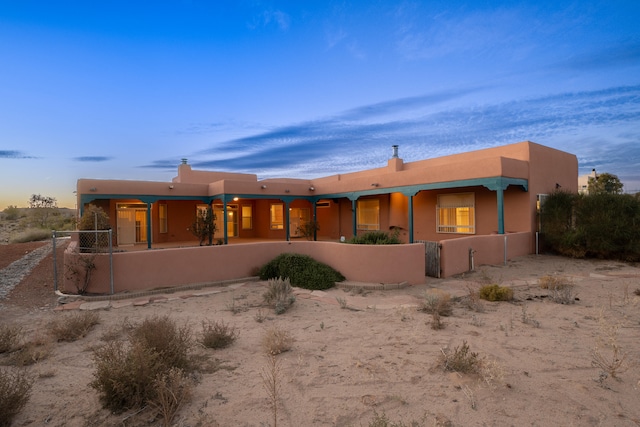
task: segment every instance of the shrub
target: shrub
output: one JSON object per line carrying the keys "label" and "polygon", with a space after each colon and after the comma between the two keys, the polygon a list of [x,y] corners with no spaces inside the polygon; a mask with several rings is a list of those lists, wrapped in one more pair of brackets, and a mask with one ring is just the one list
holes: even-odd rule
{"label": "shrub", "polygon": [[275,327],[273,327],[266,331],[262,341],[263,348],[266,354],[271,355],[276,355],[290,350],[293,344],[294,339],[288,331]]}
{"label": "shrub", "polygon": [[20,343],[22,334],[22,327],[15,325],[8,325],[4,324],[0,326],[0,354],[10,352],[18,347]]}
{"label": "shrub", "polygon": [[76,313],[56,319],[50,324],[49,331],[56,341],[60,341],[73,342],[85,336],[95,325],[99,324],[99,316],[97,313],[90,311]]}
{"label": "shrub", "polygon": [[169,373],[173,367],[186,372],[191,366],[188,353],[192,345],[190,329],[187,325],[180,327],[167,316],[159,317],[155,316],[144,320],[141,324],[131,329],[127,344],[116,340],[109,341],[94,351],[94,360],[96,364],[94,379],[90,385],[100,393],[100,399],[104,407],[116,412],[119,412],[153,402],[159,395],[156,380]]}
{"label": "shrub", "polygon": [[11,243],[24,243],[38,241],[42,241],[47,240],[52,238],[52,231],[38,228],[30,228],[20,233],[16,236],[11,239]]}
{"label": "shrub", "polygon": [[483,286],[479,290],[479,294],[480,298],[489,301],[509,301],[513,299],[513,290],[508,287],[503,287],[496,284]]}
{"label": "shrub", "polygon": [[171,426],[176,413],[180,408],[191,396],[191,384],[183,371],[177,368],[172,368],[167,372],[157,376],[154,382],[154,386],[155,396],[151,399],[150,403],[161,415],[163,419],[163,426],[167,427]]}
{"label": "shrub", "polygon": [[306,255],[295,254],[291,253],[283,253],[275,258],[260,269],[259,276],[261,280],[265,280],[277,278],[289,278],[291,285],[312,290],[323,290],[335,286],[335,282],[345,281],[345,277],[341,274],[326,264],[321,263]]}
{"label": "shrub", "polygon": [[550,249],[563,255],[578,257],[592,257],[633,261],[640,260],[640,199],[628,194],[613,194],[603,193],[587,195],[580,195],[563,192],[556,192],[547,197],[542,207],[541,220],[544,241]]}
{"label": "shrub", "polygon": [[348,240],[347,243],[354,244],[382,245],[387,244],[400,244],[403,242],[398,238],[399,233],[396,229],[396,231],[392,233],[388,233],[381,231],[370,231],[358,236],[355,236]]}
{"label": "shrub", "polygon": [[138,326],[131,331],[131,340],[142,344],[160,355],[165,366],[186,369],[190,368],[190,360],[188,356],[189,349],[192,347],[192,339],[191,330],[188,325],[179,326],[168,315],[148,317]]}
{"label": "shrub", "polygon": [[237,330],[222,321],[218,322],[204,321],[202,323],[202,332],[199,338],[198,342],[207,348],[215,349],[219,349],[227,347],[233,343],[237,338],[239,334]]}
{"label": "shrub", "polygon": [[14,205],[10,205],[7,207],[2,211],[5,215],[5,219],[11,221],[18,219],[19,215],[20,215],[20,211],[18,207]]}
{"label": "shrub", "polygon": [[546,275],[539,278],[538,281],[540,288],[545,289],[550,289],[563,287],[569,285],[567,279],[561,276]]}
{"label": "shrub", "polygon": [[52,341],[44,336],[38,335],[22,345],[16,350],[11,353],[7,364],[15,366],[20,366],[22,367],[34,364],[45,359],[51,354]]}
{"label": "shrub", "polygon": [[32,378],[24,371],[12,371],[0,369],[0,427],[10,427],[15,417],[25,406],[30,396],[33,383]]}
{"label": "shrub", "polygon": [[267,291],[263,295],[263,299],[265,303],[273,307],[276,314],[282,314],[295,302],[295,298],[292,287],[291,287],[289,278],[282,279],[281,277],[276,279],[269,279]]}
{"label": "shrub", "polygon": [[115,412],[120,412],[140,406],[152,399],[154,395],[153,380],[159,375],[166,371],[159,354],[141,342],[133,342],[127,345],[117,341],[110,341],[95,351],[94,356],[96,367],[94,378],[90,385],[100,393],[100,400],[104,407]]}
{"label": "shrub", "polygon": [[449,316],[452,314],[451,295],[444,291],[437,289],[430,289],[425,292],[421,307],[422,310],[430,314],[436,313],[441,316]]}
{"label": "shrub", "polygon": [[575,303],[575,286],[567,279],[561,276],[554,276],[546,275],[539,279],[540,288],[549,290],[549,297],[553,302],[561,304],[571,304]]}
{"label": "shrub", "polygon": [[441,364],[446,371],[465,373],[479,373],[481,366],[481,361],[479,358],[478,353],[471,352],[469,347],[466,341],[463,341],[463,344],[452,351],[448,349],[442,349]]}

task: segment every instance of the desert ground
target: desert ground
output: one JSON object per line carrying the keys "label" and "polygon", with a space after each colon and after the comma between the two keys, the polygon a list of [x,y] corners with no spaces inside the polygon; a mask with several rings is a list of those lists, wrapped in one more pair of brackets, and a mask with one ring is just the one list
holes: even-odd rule
{"label": "desert ground", "polygon": [[[222,321],[238,330],[238,338],[229,348],[214,350],[193,346],[203,368],[195,373],[191,399],[179,410],[171,426],[263,426],[274,425],[271,401],[263,379],[269,371],[269,360],[260,344],[267,330],[275,325],[295,338],[291,349],[275,357],[280,367],[277,426],[636,426],[640,423],[640,298],[640,267],[615,261],[570,259],[547,255],[533,255],[510,260],[506,266],[478,266],[476,271],[448,279],[427,278],[424,284],[389,290],[368,290],[373,284],[350,283],[351,289],[336,288],[319,293],[296,289],[296,301],[288,311],[278,316],[262,302],[267,283],[256,281],[98,303],[72,302],[60,306],[52,287],[52,258],[49,254],[0,302],[0,323],[23,325],[24,342],[37,342],[42,348],[43,359],[25,367],[11,365],[11,354],[0,355],[1,369],[26,369],[34,380],[31,397],[13,426],[161,426],[162,418],[151,408],[114,414],[102,408],[97,391],[89,386],[95,374],[93,351],[103,344],[110,331],[155,315],[168,315],[182,325],[189,324],[196,338],[204,321]],[[83,338],[74,342],[56,342],[48,335],[48,326],[57,320],[92,308],[99,316],[99,323]],[[444,370],[442,359],[465,342],[486,367],[480,373],[466,374]],[[436,288],[451,295],[452,314],[442,318],[442,329],[432,329],[433,316],[420,309],[427,293]],[[574,284],[571,304],[554,303],[538,281],[550,275]],[[514,289],[513,302],[476,301],[473,295],[480,287],[491,282]],[[44,243],[0,245],[0,268],[4,268]],[[621,364],[612,374],[593,364],[597,356],[612,361],[615,348]]]}

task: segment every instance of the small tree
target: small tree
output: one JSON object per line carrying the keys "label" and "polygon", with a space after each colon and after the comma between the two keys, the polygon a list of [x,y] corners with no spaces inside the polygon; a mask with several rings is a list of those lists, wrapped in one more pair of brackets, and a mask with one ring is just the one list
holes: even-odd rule
{"label": "small tree", "polygon": [[[83,231],[94,230],[109,230],[111,227],[109,217],[105,211],[100,207],[91,204],[86,206],[78,224],[78,229]],[[81,247],[86,248],[95,248],[108,246],[108,236],[104,233],[81,233]]]}
{"label": "small tree", "polygon": [[55,198],[41,195],[39,194],[32,194],[29,200],[29,207],[31,211],[33,223],[38,226],[43,228],[47,227],[49,217],[57,213],[57,202]]}
{"label": "small tree", "polygon": [[213,237],[216,231],[216,227],[215,223],[216,217],[210,205],[206,206],[208,207],[196,210],[196,216],[191,228],[192,233],[199,238],[199,243],[201,247],[204,241],[208,241],[208,245],[213,245]]}
{"label": "small tree", "polygon": [[588,186],[588,190],[589,194],[599,194],[603,193],[614,194],[621,194],[623,190],[623,185],[619,179],[617,175],[612,174],[608,173],[602,173],[593,178],[589,178]]}

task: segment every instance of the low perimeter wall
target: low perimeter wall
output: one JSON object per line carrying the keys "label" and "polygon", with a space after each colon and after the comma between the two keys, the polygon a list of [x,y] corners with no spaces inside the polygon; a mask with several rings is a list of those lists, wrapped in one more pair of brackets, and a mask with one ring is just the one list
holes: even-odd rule
{"label": "low perimeter wall", "polygon": [[531,251],[532,243],[532,236],[530,232],[523,232],[519,233],[510,233],[502,235],[473,236],[441,241],[441,277],[447,277],[469,271],[470,267],[469,250],[473,250],[473,260],[475,267],[482,265],[496,265],[504,263],[505,255],[507,260],[520,256],[528,255]]}
{"label": "low perimeter wall", "polygon": [[[350,281],[377,283],[392,283],[407,282],[411,284],[425,283],[425,257],[423,244],[383,245],[358,245],[330,242],[297,241],[296,242],[263,242],[229,245],[164,249],[113,253],[114,292],[136,291],[178,286],[209,283],[255,276],[260,267],[282,253],[296,253],[308,255],[316,260],[329,265],[340,272]],[[99,277],[98,272],[108,270],[109,255],[97,255],[94,260],[96,268],[87,292],[105,294],[110,292],[108,281],[94,281],[93,277]],[[71,246],[65,253],[65,266],[86,255],[74,253]],[[76,287],[65,279],[65,289],[70,291]]]}

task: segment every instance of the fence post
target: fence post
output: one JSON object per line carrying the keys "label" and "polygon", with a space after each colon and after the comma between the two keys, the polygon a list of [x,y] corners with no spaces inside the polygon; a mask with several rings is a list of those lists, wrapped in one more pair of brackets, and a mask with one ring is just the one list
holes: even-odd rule
{"label": "fence post", "polygon": [[507,236],[505,233],[504,238],[504,264],[506,267],[507,263],[507,254],[508,250],[507,243]]}
{"label": "fence post", "polygon": [[54,229],[52,232],[52,245],[53,255],[54,285],[54,292],[58,290],[58,282],[57,269],[56,248],[56,232]]}
{"label": "fence post", "polygon": [[114,290],[113,269],[113,259],[112,238],[112,229],[108,229],[109,245],[109,253],[110,275],[110,294],[112,295],[114,294]]}

